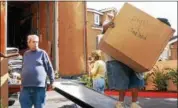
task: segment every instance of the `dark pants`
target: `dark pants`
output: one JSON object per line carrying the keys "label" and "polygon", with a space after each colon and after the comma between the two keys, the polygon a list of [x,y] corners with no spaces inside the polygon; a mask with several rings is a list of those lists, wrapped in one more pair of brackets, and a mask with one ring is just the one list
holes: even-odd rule
{"label": "dark pants", "polygon": [[132,88],[140,88],[144,87],[144,79],[140,80],[136,75],[134,71],[130,68],[124,64],[118,61],[114,60],[115,61],[108,61],[107,64],[107,71],[108,81],[109,87],[110,89],[121,90],[126,90]]}

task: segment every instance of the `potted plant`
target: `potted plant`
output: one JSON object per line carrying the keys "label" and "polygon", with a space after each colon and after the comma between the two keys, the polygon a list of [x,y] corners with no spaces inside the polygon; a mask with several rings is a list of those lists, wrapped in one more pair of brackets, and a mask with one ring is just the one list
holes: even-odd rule
{"label": "potted plant", "polygon": [[168,74],[162,69],[160,69],[157,67],[153,69],[154,73],[153,71],[153,75],[152,79],[153,77],[153,81],[155,88],[155,90],[162,91],[167,91],[167,85],[168,87],[167,81],[168,83],[169,78]]}
{"label": "potted plant", "polygon": [[168,84],[168,88],[167,86],[168,91],[177,91],[178,83],[178,70],[176,69],[169,69],[168,75],[169,77]]}

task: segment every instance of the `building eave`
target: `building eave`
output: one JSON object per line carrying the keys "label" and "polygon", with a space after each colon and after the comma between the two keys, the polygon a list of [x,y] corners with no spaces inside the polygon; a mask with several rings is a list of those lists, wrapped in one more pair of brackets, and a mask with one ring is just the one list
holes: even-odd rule
{"label": "building eave", "polygon": [[169,42],[168,43],[169,45],[174,43],[178,41],[178,36],[174,36],[176,37],[171,38]]}
{"label": "building eave", "polygon": [[105,15],[101,12],[97,11],[98,10],[88,8],[87,11],[90,12],[96,13],[100,15]]}
{"label": "building eave", "polygon": [[113,7],[111,8],[107,8],[99,10],[99,11],[103,13],[104,12],[111,11],[112,10],[117,11],[117,9]]}

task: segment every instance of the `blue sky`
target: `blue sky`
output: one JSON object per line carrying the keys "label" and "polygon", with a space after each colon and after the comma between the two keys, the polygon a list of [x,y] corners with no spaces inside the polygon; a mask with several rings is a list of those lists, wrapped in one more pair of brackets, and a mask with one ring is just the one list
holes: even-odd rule
{"label": "blue sky", "polygon": [[[154,17],[163,17],[168,19],[172,26],[176,31],[174,35],[177,35],[177,3],[175,2],[128,2],[140,9]],[[123,6],[124,2],[87,2],[87,7],[90,8],[97,9],[97,10],[106,8],[113,7],[117,8],[118,10]]]}

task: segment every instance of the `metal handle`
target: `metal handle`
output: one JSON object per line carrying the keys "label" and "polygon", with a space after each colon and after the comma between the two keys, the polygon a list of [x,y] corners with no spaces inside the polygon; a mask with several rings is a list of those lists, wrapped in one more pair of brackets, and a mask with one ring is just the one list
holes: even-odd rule
{"label": "metal handle", "polygon": [[14,57],[19,55],[19,53],[13,54],[4,55],[4,54],[0,52],[0,57],[7,58]]}

